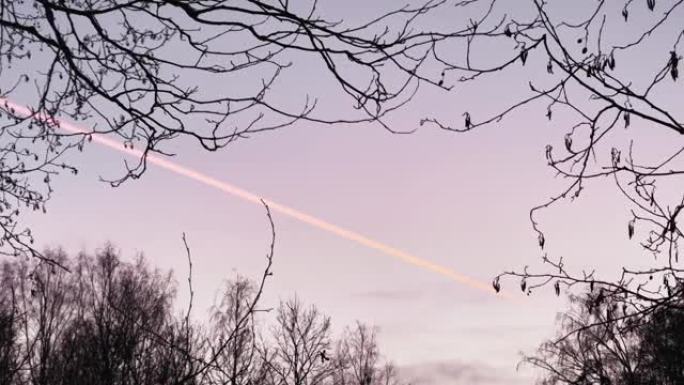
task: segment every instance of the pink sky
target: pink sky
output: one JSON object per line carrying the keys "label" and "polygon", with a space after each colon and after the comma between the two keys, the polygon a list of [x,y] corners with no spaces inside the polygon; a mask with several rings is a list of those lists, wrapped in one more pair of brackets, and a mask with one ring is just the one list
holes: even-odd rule
{"label": "pink sky", "polygon": [[[561,141],[568,123],[562,115],[549,123],[540,107],[521,110],[499,123],[462,136],[425,126],[412,135],[393,135],[377,126],[325,126],[303,123],[234,143],[219,153],[203,153],[195,143],[179,141],[170,149],[179,153],[173,162],[305,213],[488,284],[495,275],[507,269],[539,266],[541,254],[528,219],[528,210],[558,191],[563,184],[545,165],[544,145]],[[358,320],[379,326],[381,348],[387,357],[418,376],[424,370],[461,373],[484,384],[524,382],[530,372],[514,370],[522,352],[532,354],[536,346],[554,332],[556,313],[566,307],[565,299],[553,297],[552,288],[529,297],[520,296],[517,282],[503,281],[504,290],[516,297],[515,301],[504,299],[394,257],[274,210],[276,241],[274,275],[266,290],[265,305],[272,306],[295,293],[331,316],[337,330]],[[130,259],[141,250],[155,266],[176,271],[181,302],[188,299],[183,279],[187,269],[181,234],[186,232],[193,254],[197,318],[209,306],[222,282],[238,273],[256,278],[263,266],[270,234],[263,207],[168,170],[151,166],[143,178],[114,189],[97,179],[122,176],[122,154],[94,143],[69,158],[81,168],[78,176],[62,175],[54,182],[56,194],[49,204],[47,215],[33,214],[24,218],[44,246],[62,245],[67,251],[91,250],[110,240]],[[615,265],[644,258],[637,242],[628,242],[625,229],[630,214],[609,180],[593,182],[580,200],[571,204],[564,202],[538,216],[546,232],[549,255],[561,255],[577,270],[591,265],[608,274],[617,274]],[[457,88],[454,93],[425,89],[409,107],[392,119],[396,128],[413,129],[424,116],[437,116],[459,122],[467,108],[475,117],[518,98],[545,63],[531,57],[528,67]],[[326,90],[325,73],[307,66],[290,81],[314,90]],[[334,111],[334,105],[322,102],[322,112]],[[283,93],[283,100],[302,96]]]}
{"label": "pink sky", "polygon": [[[376,127],[320,127],[302,125],[236,143],[226,150],[212,155],[187,148],[174,161],[331,222],[488,283],[500,271],[538,262],[540,253],[527,219],[527,210],[557,187],[544,165],[542,151],[544,140],[539,132],[550,130],[548,123],[530,116],[523,126],[521,113],[509,120],[507,127],[460,136],[426,128],[411,136],[394,136]],[[338,330],[358,319],[381,327],[380,343],[388,357],[403,366],[450,365],[478,368],[494,367],[504,375],[525,376],[514,371],[521,351],[531,353],[536,345],[553,332],[555,315],[566,303],[546,292],[511,302],[397,260],[371,249],[274,211],[277,233],[275,275],[267,288],[266,305],[296,293],[331,315]],[[121,172],[121,154],[92,144],[84,153],[73,160],[85,165],[77,177],[63,176],[57,183],[57,192],[46,215],[36,216],[33,228],[45,245],[62,245],[71,251],[96,248],[109,239],[129,257],[142,250],[155,265],[174,269],[180,282],[187,269],[180,234],[186,232],[193,250],[197,309],[207,309],[222,281],[239,273],[256,277],[262,267],[269,235],[264,208],[166,170],[151,167],[143,179],[113,189],[97,180],[98,176],[115,177]],[[559,250],[577,266],[595,261],[597,252],[607,267],[626,254],[639,254],[635,244],[626,243],[623,227],[628,212],[611,197],[614,190],[597,185],[586,198],[571,206],[563,204],[541,217],[548,232],[550,251]],[[504,289],[517,296],[517,282],[504,282]],[[180,302],[188,297],[181,283]],[[601,217],[592,215],[600,207]]]}

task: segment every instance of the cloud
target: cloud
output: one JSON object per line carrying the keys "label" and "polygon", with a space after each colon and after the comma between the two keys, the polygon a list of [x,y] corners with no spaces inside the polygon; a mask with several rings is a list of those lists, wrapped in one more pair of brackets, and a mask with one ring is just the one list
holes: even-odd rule
{"label": "cloud", "polygon": [[351,295],[355,297],[366,298],[370,299],[391,300],[412,300],[421,298],[423,294],[416,290],[371,290],[369,291],[358,292]]}
{"label": "cloud", "polygon": [[493,367],[485,364],[477,363],[467,363],[456,361],[440,361],[438,362],[428,362],[398,367],[400,378],[405,382],[418,385],[516,385],[529,384],[533,383],[533,379],[529,377],[516,373],[513,368],[509,370]]}

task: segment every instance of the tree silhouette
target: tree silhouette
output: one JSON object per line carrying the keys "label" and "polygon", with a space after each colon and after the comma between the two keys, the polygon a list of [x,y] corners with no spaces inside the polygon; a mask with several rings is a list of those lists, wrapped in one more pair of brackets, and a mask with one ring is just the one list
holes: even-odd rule
{"label": "tree silhouette", "polygon": [[258,349],[257,331],[255,329],[254,313],[250,308],[256,289],[251,281],[243,277],[239,277],[233,281],[228,282],[219,304],[215,306],[212,315],[212,322],[211,339],[216,345],[220,345],[224,341],[229,341],[216,360],[216,365],[220,370],[212,371],[211,382],[223,385],[245,385],[260,382],[253,376],[261,374],[260,366],[262,366]]}
{"label": "tree silhouette", "polygon": [[[352,370],[368,358],[365,352],[372,352],[373,379],[385,378],[375,367],[379,352],[370,328],[360,327],[337,343],[330,334],[330,320],[313,307],[305,308],[297,298],[283,302],[279,308],[273,339],[263,338],[258,312],[270,310],[255,307],[262,290],[258,283],[241,277],[227,283],[223,295],[211,312],[208,325],[192,322],[174,306],[176,284],[171,275],[152,268],[141,257],[129,263],[121,260],[116,249],[108,244],[93,255],[83,253],[72,259],[57,249],[43,253],[71,270],[60,269],[37,260],[11,259],[3,262],[0,279],[0,383],[4,385],[106,384],[177,385],[337,384],[334,374],[342,361],[351,363],[340,370]],[[340,362],[330,348],[335,345],[351,347]]]}
{"label": "tree silhouette", "polygon": [[173,293],[170,275],[163,276],[147,268],[141,260],[132,265],[123,265],[111,249],[107,248],[93,261],[83,260],[75,274],[83,285],[90,283],[91,288],[82,299],[84,308],[93,309],[77,318],[67,335],[66,352],[61,352],[62,357],[71,356],[70,360],[60,365],[75,375],[65,374],[65,378],[80,378],[84,383],[138,383],[147,384],[162,383],[171,379],[180,378],[185,365],[174,362],[166,362],[160,358],[170,359],[175,358],[155,351],[164,349],[157,337],[147,331],[155,330],[179,347],[182,334],[170,316]]}
{"label": "tree silhouette", "polygon": [[335,356],[336,369],[333,378],[334,385],[389,385],[398,383],[397,373],[391,363],[382,363],[379,349],[376,338],[376,329],[358,322],[353,328],[348,328],[336,347]]}
{"label": "tree silhouette", "polygon": [[558,337],[542,344],[537,356],[527,357],[526,362],[544,370],[545,376],[541,383],[550,385],[567,384],[585,385],[596,384],[632,385],[679,384],[684,380],[682,369],[682,353],[684,346],[684,334],[680,328],[684,313],[680,297],[678,306],[656,307],[637,318],[630,315],[630,309],[614,297],[607,297],[602,289],[571,298],[573,308],[561,316],[561,332]]}
{"label": "tree silhouette", "polygon": [[3,263],[0,279],[0,320],[0,384],[5,385],[12,385],[17,376],[20,368],[20,360],[18,346],[19,331],[17,326],[16,315],[14,309],[16,309],[16,298],[11,290],[10,278],[13,273],[9,265]]}
{"label": "tree silhouette", "polygon": [[334,370],[334,364],[327,355],[331,347],[330,318],[320,313],[315,306],[305,307],[297,297],[281,303],[278,309],[277,318],[277,326],[273,329],[274,346],[270,356],[267,348],[262,355],[269,358],[267,361],[275,384],[282,385],[322,385],[329,379]]}
{"label": "tree silhouette", "polygon": [[[240,277],[227,282],[220,301],[211,309],[208,328],[191,320],[193,294],[192,279],[192,258],[187,239],[183,236],[190,268],[188,279],[190,303],[184,314],[177,314],[174,305],[176,285],[172,275],[149,267],[141,255],[131,263],[121,260],[116,249],[108,244],[92,255],[84,252],[71,259],[61,250],[48,250],[42,254],[54,263],[28,258],[4,260],[0,273],[0,383],[8,385],[39,384],[140,384],[216,385],[293,384],[303,385],[332,384],[336,366],[343,362],[331,356],[330,347],[334,345],[330,332],[330,319],[312,306],[305,309],[297,298],[280,303],[272,341],[260,335],[257,314],[271,310],[259,306],[272,267],[275,243],[275,228],[268,206],[264,203],[272,237],[263,272],[259,280],[253,281]],[[355,363],[367,352],[372,353],[374,366],[378,355],[374,332],[359,325],[357,331],[349,340],[351,344],[339,342],[337,346],[350,346],[343,361]]]}
{"label": "tree silhouette", "polygon": [[15,339],[2,340],[12,354],[16,375],[6,383],[15,384],[90,384],[94,383],[125,384],[131,383],[146,384],[168,383],[182,377],[192,363],[179,361],[177,354],[168,354],[186,348],[182,344],[184,334],[171,315],[171,299],[175,295],[169,274],[165,276],[148,268],[142,259],[133,264],[122,263],[111,246],[106,246],[95,256],[81,255],[72,262],[61,253],[47,252],[48,256],[73,269],[73,273],[45,264],[30,265],[20,261],[4,263],[3,287],[14,300],[11,306],[4,300],[3,314],[9,314],[13,323],[6,330],[15,330]]}
{"label": "tree silhouette", "polygon": [[644,384],[679,384],[684,383],[684,372],[681,367],[684,360],[684,331],[681,326],[684,322],[684,300],[680,297],[675,306],[662,307],[655,310],[646,324],[639,329],[640,351],[644,358],[642,380]]}
{"label": "tree silhouette", "polygon": [[[420,123],[454,132],[466,132],[500,122],[515,111],[541,105],[541,113],[565,128],[561,140],[545,148],[547,164],[568,183],[558,193],[530,210],[530,220],[543,253],[547,240],[537,214],[563,200],[578,199],[592,180],[611,178],[632,209],[625,231],[628,238],[637,237],[656,260],[646,268],[623,266],[619,279],[602,278],[593,271],[574,271],[563,259],[542,255],[543,270],[508,271],[493,279],[494,290],[502,290],[501,277],[517,277],[525,293],[550,285],[557,294],[579,285],[623,311],[621,318],[609,317],[602,322],[618,328],[620,319],[636,323],[680,306],[684,279],[679,255],[682,239],[681,217],[684,207],[681,188],[684,127],[676,99],[684,33],[681,23],[684,1],[579,1],[569,9],[566,1],[528,0],[515,5],[497,0],[427,1],[416,6],[404,6],[357,24],[333,20],[319,13],[316,0],[303,7],[286,1],[146,1],[37,0],[33,2],[0,0],[0,106],[3,110],[0,134],[0,254],[31,255],[60,266],[60,258],[46,258],[32,247],[32,233],[18,224],[20,209],[43,210],[52,192],[51,179],[61,170],[78,170],[65,162],[63,154],[82,148],[94,134],[110,135],[141,151],[142,157],[111,184],[116,185],[143,175],[148,154],[167,155],[164,145],[177,138],[190,138],[205,150],[214,151],[247,136],[284,127],[300,120],[322,123],[374,122],[394,132],[383,118],[412,98],[419,84],[426,83],[448,90],[460,84],[497,76],[524,79],[526,95],[485,116],[466,109],[457,125],[428,115]],[[33,274],[31,287],[12,285],[42,326],[30,330],[41,336],[25,356],[38,382],[51,370],[54,342],[62,332],[46,321],[60,315],[69,299],[43,294],[53,290],[51,277]],[[287,71],[308,59],[319,61],[350,108],[339,116],[318,116],[315,97],[310,98],[304,84],[297,85],[302,99],[297,107],[278,101],[279,82]],[[453,5],[466,16],[446,32],[426,30],[419,20]],[[216,365],[230,345],[225,341],[185,376],[190,379]],[[83,131],[64,131],[60,119],[83,123]],[[263,279],[246,314],[252,314],[263,287]],[[217,90],[207,84],[229,84],[228,89]],[[326,362],[327,353],[318,352],[320,362]],[[489,47],[490,55],[479,55],[484,46]],[[13,297],[2,303],[20,305]],[[6,362],[14,362],[9,348]],[[585,329],[577,324],[576,337]],[[238,324],[251,322],[247,315]],[[496,89],[500,96],[510,89]]]}

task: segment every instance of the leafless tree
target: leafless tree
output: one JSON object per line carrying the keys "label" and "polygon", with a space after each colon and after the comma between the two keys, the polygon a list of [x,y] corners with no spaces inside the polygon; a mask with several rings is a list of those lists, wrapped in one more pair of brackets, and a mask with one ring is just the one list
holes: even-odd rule
{"label": "leafless tree", "polygon": [[21,365],[19,343],[20,333],[17,320],[17,312],[16,293],[13,289],[13,278],[14,272],[12,266],[7,263],[3,263],[0,274],[0,378],[0,384],[5,385],[11,385],[19,375]]}
{"label": "leafless tree", "polygon": [[305,307],[296,299],[281,303],[272,339],[261,338],[254,314],[265,309],[255,307],[263,287],[242,277],[228,283],[222,299],[212,311],[208,330],[188,320],[187,314],[175,313],[173,305],[176,287],[171,275],[151,268],[140,258],[131,263],[122,261],[113,247],[107,245],[94,255],[83,253],[76,258],[69,258],[59,251],[48,251],[43,254],[67,267],[69,271],[32,259],[10,259],[3,264],[0,278],[0,380],[3,385],[54,384],[106,384],[251,385],[262,384],[339,385],[343,384],[384,385],[394,384],[395,375],[390,365],[380,366],[375,330],[360,324],[350,329],[336,345],[330,334],[330,320],[313,307]]}
{"label": "leafless tree", "polygon": [[165,347],[154,334],[146,330],[154,330],[181,346],[172,336],[178,334],[170,317],[170,300],[174,294],[169,276],[162,276],[146,267],[142,259],[132,265],[121,263],[112,247],[106,247],[95,257],[82,255],[70,265],[64,257],[50,253],[45,254],[73,268],[73,273],[40,263],[26,274],[28,265],[22,263],[12,278],[17,284],[14,291],[20,305],[15,312],[22,335],[23,373],[28,376],[20,380],[36,384],[71,383],[128,383],[151,384],[177,378],[178,370],[184,368],[183,363],[165,361],[169,356],[164,353]]}
{"label": "leafless tree", "polygon": [[338,385],[389,385],[398,383],[397,374],[392,363],[382,363],[379,347],[376,338],[376,329],[358,322],[353,328],[348,328],[338,343],[335,353],[335,371],[333,375],[333,384]]}
{"label": "leafless tree", "polygon": [[[349,332],[347,342],[337,344],[346,347],[344,360],[336,359],[331,352],[330,319],[313,307],[304,308],[297,298],[280,304],[272,342],[259,337],[255,313],[271,310],[258,307],[267,281],[271,275],[275,241],[275,228],[268,206],[264,204],[271,231],[272,240],[266,256],[266,266],[259,281],[251,281],[241,277],[228,283],[221,300],[212,311],[209,332],[205,334],[200,326],[191,322],[192,298],[192,262],[189,244],[184,236],[191,271],[188,279],[191,301],[185,314],[174,315],[173,304],[177,288],[171,276],[149,267],[141,256],[133,263],[122,262],[113,246],[107,245],[93,256],[83,253],[71,260],[61,251],[47,251],[44,255],[64,268],[35,259],[12,259],[5,261],[0,272],[0,362],[2,384],[13,385],[36,384],[141,384],[216,385],[294,384],[303,385],[329,384],[336,366],[343,361],[355,368],[378,358],[374,331],[359,324],[354,332]],[[373,371],[374,378],[391,378],[386,375]],[[391,373],[389,365],[385,373]]]}
{"label": "leafless tree", "polygon": [[[259,308],[261,299],[265,289],[267,280],[273,275],[272,269],[274,256],[276,235],[274,222],[268,205],[262,200],[270,228],[271,240],[266,257],[265,267],[259,280],[253,284],[245,283],[241,285],[238,296],[233,296],[234,299],[239,301],[240,305],[237,312],[232,313],[235,317],[231,320],[232,326],[218,330],[222,334],[218,340],[205,342],[210,348],[207,353],[200,357],[189,355],[197,365],[181,378],[181,382],[191,380],[200,377],[206,377],[210,380],[218,378],[210,371],[217,371],[225,375],[225,368],[220,365],[226,362],[226,356],[231,354],[231,350],[242,344],[246,344],[249,338],[255,338],[253,333],[249,337],[245,334],[245,330],[250,330],[254,320],[254,314],[264,309]],[[245,354],[235,361],[235,368],[239,371],[245,361],[242,359],[250,354]],[[257,374],[245,378],[262,378],[267,374],[262,371],[264,365],[260,365],[260,369]],[[192,304],[190,304],[186,316],[186,324],[188,323],[189,315]],[[191,269],[190,252],[185,242]],[[243,377],[238,377],[237,372],[233,379],[246,379]],[[191,277],[189,277],[190,291],[192,297]],[[231,289],[228,293],[229,302],[231,295]]]}
{"label": "leafless tree", "polygon": [[[121,141],[123,147],[141,150],[137,163],[127,164],[123,176],[109,181],[116,186],[130,178],[138,178],[145,171],[147,155],[168,156],[163,144],[178,138],[191,138],[204,150],[215,151],[238,139],[290,125],[299,120],[328,124],[339,123],[374,122],[392,131],[382,118],[411,99],[420,83],[442,84],[421,68],[432,46],[445,38],[470,32],[465,30],[448,33],[423,29],[421,21],[449,0],[426,0],[417,5],[405,5],[359,21],[344,21],[320,12],[318,1],[294,2],[279,0],[212,0],[199,2],[146,0],[29,0],[25,1],[1,0],[0,5],[0,107],[3,111],[0,129],[0,192],[2,196],[0,251],[6,254],[38,253],[31,246],[32,234],[17,225],[18,209],[43,210],[52,192],[51,179],[62,170],[77,172],[76,166],[66,163],[63,154],[86,146],[93,134],[108,135]],[[317,97],[301,80],[286,102],[282,101],[284,73],[310,63],[321,67],[337,87],[338,116],[316,113]],[[76,128],[63,122],[79,124]]]}
{"label": "leafless tree", "polygon": [[[243,277],[239,277],[234,280],[228,282],[220,302],[215,307],[212,313],[212,321],[211,340],[215,345],[220,345],[227,341],[226,346],[218,356],[215,369],[211,371],[209,377],[212,383],[224,385],[245,385],[255,383],[255,373],[259,373],[260,359],[258,352],[258,338],[254,316],[254,311],[250,308],[256,288],[251,281]],[[242,321],[246,317],[246,322]]]}
{"label": "leafless tree", "polygon": [[[60,359],[59,342],[75,314],[72,306],[74,282],[64,269],[55,269],[53,265],[39,264],[34,265],[24,261],[20,261],[13,266],[7,266],[4,287],[12,298],[12,310],[21,343],[19,349],[20,361],[19,374],[28,376],[23,378],[35,384],[46,384],[55,376],[59,366],[57,363]],[[58,250],[46,252],[52,260],[65,265],[67,260],[65,253]]]}
{"label": "leafless tree", "polygon": [[637,327],[629,318],[625,318],[626,312],[609,299],[602,300],[600,290],[596,293],[590,293],[585,297],[573,297],[575,309],[561,316],[561,335],[555,339],[544,343],[540,348],[538,356],[530,357],[525,361],[545,370],[543,384],[600,384],[615,383],[636,384],[637,375],[644,358],[638,354]]}
{"label": "leafless tree", "polygon": [[122,263],[112,247],[106,247],[95,257],[83,254],[76,259],[69,259],[61,252],[47,251],[45,255],[72,269],[71,273],[47,264],[16,259],[4,263],[1,283],[3,288],[0,310],[2,317],[2,338],[0,342],[0,363],[3,367],[1,378],[6,385],[43,384],[156,384],[165,383],[188,384],[196,383],[196,378],[184,381],[178,381],[196,365],[189,355],[202,356],[196,349],[197,338],[192,339],[193,346],[188,346],[183,322],[173,317],[170,301],[175,293],[169,276],[150,269],[140,259],[134,264]]}
{"label": "leafless tree", "polygon": [[262,353],[271,371],[271,378],[274,382],[273,385],[321,385],[329,381],[331,375],[334,370],[334,361],[330,359],[331,343],[330,318],[320,313],[315,306],[305,307],[297,297],[281,303],[278,309],[277,318],[277,324],[273,331],[274,343],[271,353],[267,347]]}
{"label": "leafless tree", "polygon": [[159,359],[166,356],[157,352],[164,347],[157,336],[148,332],[153,329],[178,344],[171,306],[175,294],[170,275],[162,275],[158,272],[152,271],[140,260],[132,265],[123,264],[111,248],[105,248],[94,260],[86,259],[78,264],[78,270],[74,272],[81,286],[90,285],[90,289],[77,292],[84,293],[77,308],[90,309],[78,317],[67,337],[65,346],[72,348],[61,354],[73,358],[61,365],[86,383],[135,383],[150,384],[157,383],[169,375],[163,371],[185,368],[182,364],[177,366]]}
{"label": "leafless tree", "polygon": [[[232,320],[233,330],[221,329],[221,337],[203,334],[200,327],[190,321],[190,305],[186,314],[176,316],[173,306],[176,290],[172,276],[150,268],[141,256],[133,263],[123,262],[114,248],[108,244],[93,256],[84,253],[70,260],[61,250],[43,252],[54,264],[32,259],[12,259],[4,262],[0,276],[0,364],[3,370],[1,380],[7,385],[40,384],[89,384],[96,383],[119,384],[210,384],[211,374],[226,362],[221,359],[233,349],[247,349],[237,353],[241,358],[248,353],[244,330],[250,325],[267,279],[271,274],[275,236],[275,230],[268,206],[265,205],[272,236],[264,272],[258,284],[247,284],[244,279],[227,291],[225,305],[231,308],[233,299],[239,299],[239,306]],[[192,294],[191,275],[188,280]]]}
{"label": "leafless tree", "polygon": [[525,362],[544,370],[542,384],[555,385],[566,384],[587,385],[594,384],[635,385],[680,384],[684,378],[681,368],[684,334],[679,326],[684,318],[684,307],[656,307],[637,318],[630,316],[631,309],[613,298],[604,296],[604,291],[598,289],[579,296],[571,296],[572,308],[561,316],[561,331],[557,337],[542,344],[537,355],[526,358]]}

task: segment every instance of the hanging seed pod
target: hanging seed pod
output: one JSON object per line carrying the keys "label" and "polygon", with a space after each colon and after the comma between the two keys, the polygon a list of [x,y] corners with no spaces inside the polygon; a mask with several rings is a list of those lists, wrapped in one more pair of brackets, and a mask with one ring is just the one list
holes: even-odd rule
{"label": "hanging seed pod", "polygon": [[629,111],[625,111],[623,115],[624,125],[625,128],[628,128],[630,124],[631,116],[630,118],[630,113]]}
{"label": "hanging seed pod", "polygon": [[499,293],[501,289],[501,287],[499,277],[497,277],[493,280],[492,285],[496,293]]}
{"label": "hanging seed pod", "polygon": [[668,64],[668,68],[669,66],[671,76],[674,81],[675,81],[679,78],[678,66],[680,59],[675,51],[671,51],[670,54],[670,58]]}

